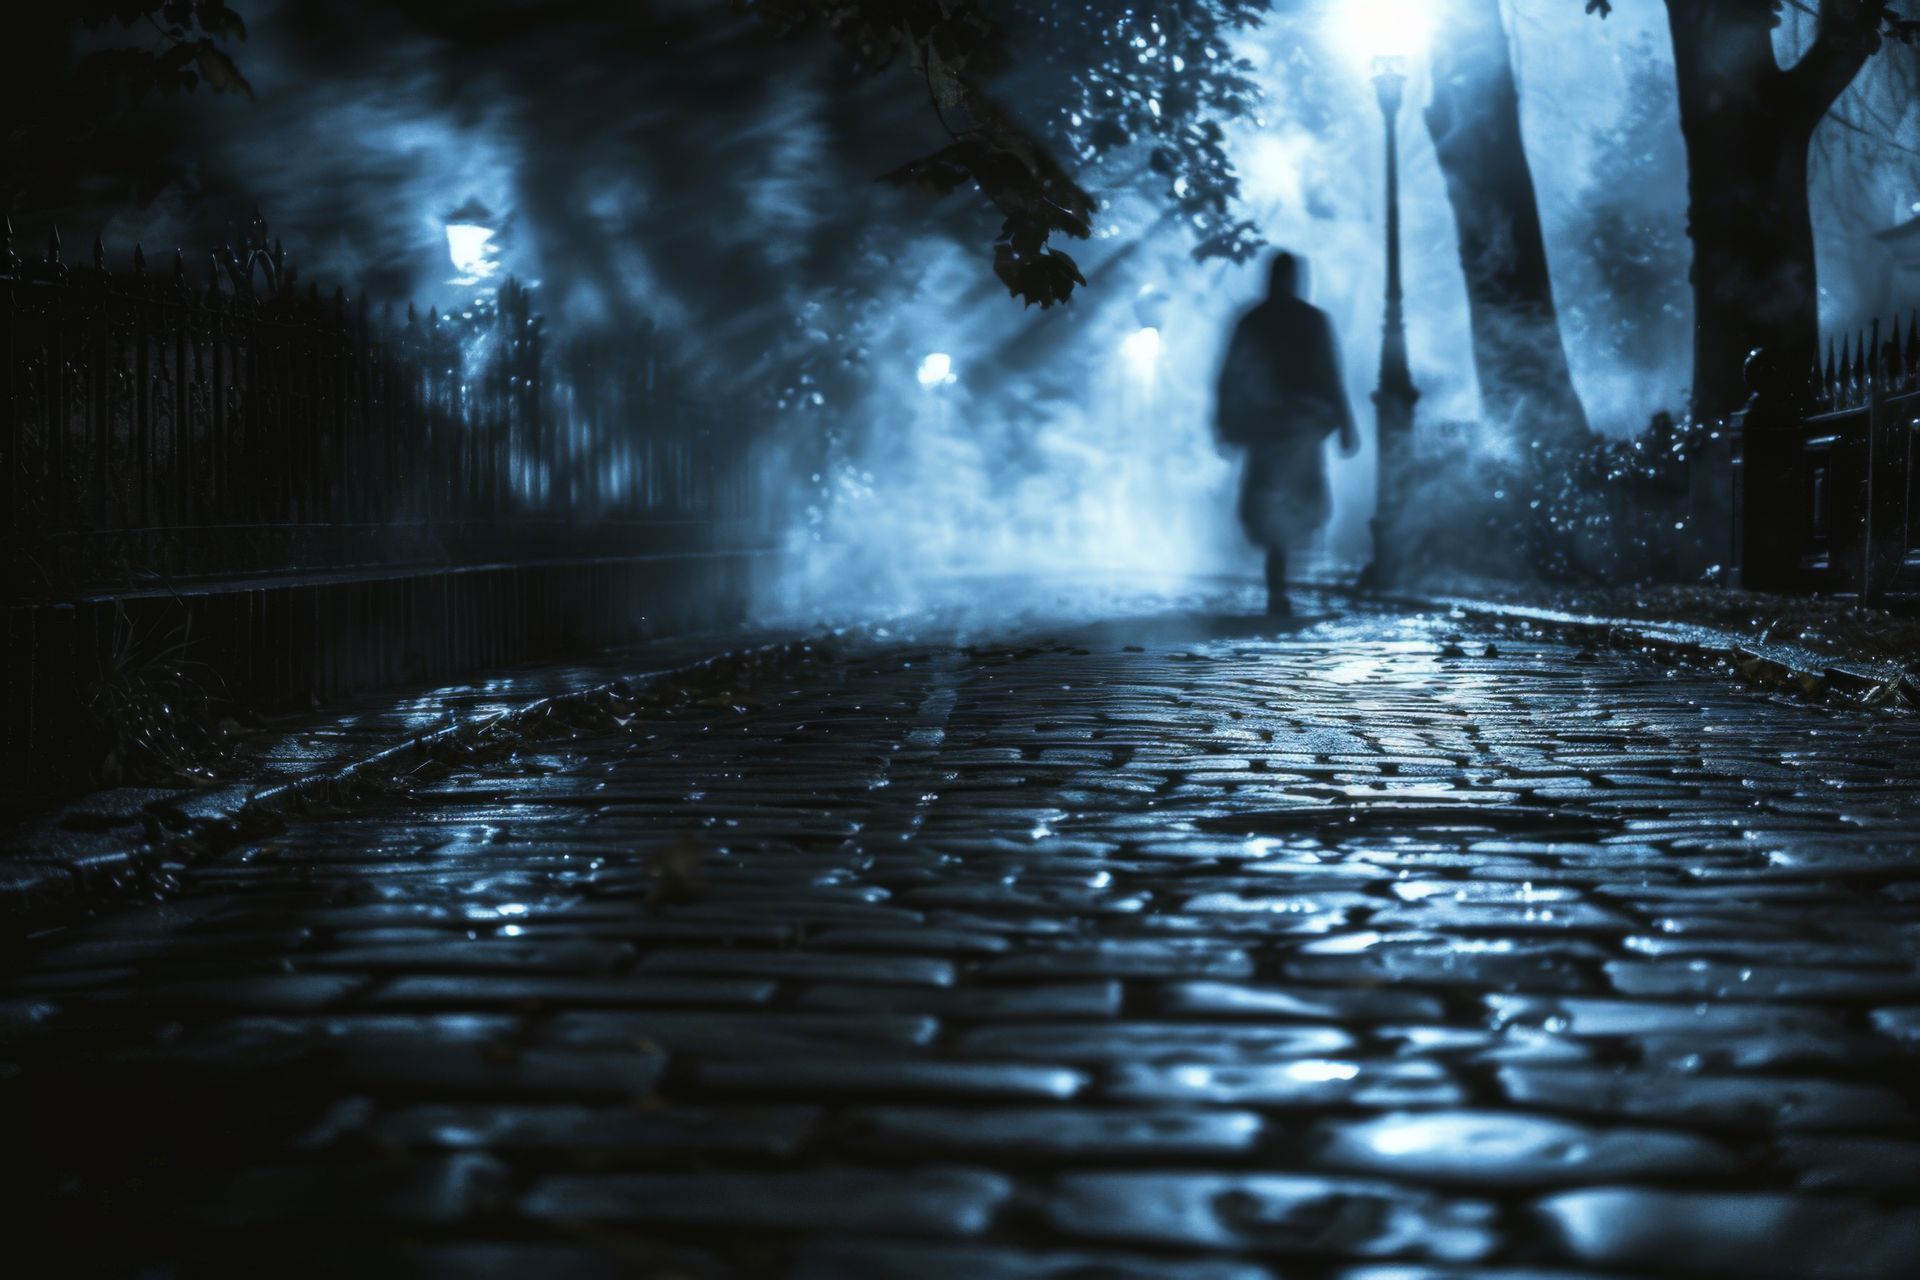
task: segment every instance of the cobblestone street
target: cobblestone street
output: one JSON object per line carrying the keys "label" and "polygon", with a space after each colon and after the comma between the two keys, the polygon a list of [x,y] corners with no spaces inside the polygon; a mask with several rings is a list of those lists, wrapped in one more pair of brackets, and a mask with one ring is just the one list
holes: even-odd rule
{"label": "cobblestone street", "polygon": [[1920,718],[1797,701],[1698,671],[1438,619],[1350,614],[1263,639],[1250,625],[1110,624],[1003,642],[826,651],[429,774],[403,798],[292,822],[283,833],[195,865],[163,900],[118,905],[11,947],[0,1002],[0,1077],[20,1242],[41,1236],[66,1259],[14,1274],[794,1277],[798,1280],[1229,1280],[1528,1275],[1912,1276],[1920,1247]]}

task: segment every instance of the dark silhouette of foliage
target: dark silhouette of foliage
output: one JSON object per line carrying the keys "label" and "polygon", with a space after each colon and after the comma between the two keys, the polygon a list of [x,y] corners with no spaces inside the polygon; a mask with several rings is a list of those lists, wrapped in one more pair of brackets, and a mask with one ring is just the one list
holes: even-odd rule
{"label": "dark silhouette of foliage", "polygon": [[207,89],[251,99],[254,91],[228,49],[247,38],[245,22],[224,0],[82,0],[66,6],[32,6],[9,18],[9,63],[0,81],[0,208],[59,209],[104,172],[117,172],[130,181],[132,199],[142,201],[166,181],[148,137],[151,123],[140,110],[158,100]]}
{"label": "dark silhouette of foliage", "polygon": [[[975,0],[897,4],[879,0],[738,0],[778,33],[829,32],[867,68],[878,70],[904,62],[924,81],[929,105],[950,142],[884,176],[941,197],[971,185],[988,199],[1004,218],[994,246],[994,271],[1012,295],[1045,308],[1066,300],[1086,282],[1076,262],[1054,242],[1090,237],[1098,202],[1054,156],[1061,149],[1081,166],[1135,146],[1145,149],[1147,169],[1164,181],[1164,193],[1197,236],[1196,254],[1244,260],[1261,246],[1253,226],[1231,214],[1238,183],[1224,149],[1220,120],[1244,113],[1258,94],[1246,66],[1228,56],[1224,44],[1233,31],[1258,24],[1269,0],[1195,0],[1149,8],[1101,0],[1070,6],[1012,3],[988,8]],[[1002,86],[1019,111],[1000,105]]]}
{"label": "dark silhouette of foliage", "polygon": [[1023,65],[1031,64],[1036,74],[1021,98],[1079,166],[1095,166],[1106,156],[1143,152],[1147,170],[1157,178],[1160,196],[1195,237],[1195,257],[1245,261],[1262,247],[1254,225],[1234,213],[1240,183],[1225,149],[1223,122],[1249,115],[1262,93],[1250,66],[1228,53],[1234,34],[1259,26],[1271,7],[1267,0],[1188,0],[1184,3],[1144,6],[1113,0],[1066,5],[1042,1],[1009,5],[1009,34]]}
{"label": "dark silhouette of foliage", "polygon": [[81,58],[79,75],[117,83],[136,104],[152,93],[195,92],[203,82],[212,91],[237,93],[251,99],[254,91],[224,47],[226,42],[246,40],[246,26],[240,15],[221,0],[87,0],[75,7],[79,22],[91,31],[117,26],[122,32],[146,37],[145,42],[97,50]]}

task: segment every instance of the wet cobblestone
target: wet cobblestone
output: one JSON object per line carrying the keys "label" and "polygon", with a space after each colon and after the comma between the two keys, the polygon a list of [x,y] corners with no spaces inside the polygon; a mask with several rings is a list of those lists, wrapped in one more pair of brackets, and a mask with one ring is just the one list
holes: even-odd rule
{"label": "wet cobblestone", "polygon": [[1173,1280],[1670,1275],[1910,1276],[1920,1245],[1920,719],[1777,698],[1719,678],[1502,634],[1495,651],[1445,620],[1353,616],[1284,635],[1094,629],[1058,639],[823,655],[425,778],[404,800],[306,821],[188,872],[179,895],[44,932],[10,948],[0,996],[0,1080],[22,1243],[59,1245],[71,1274],[296,1274]]}

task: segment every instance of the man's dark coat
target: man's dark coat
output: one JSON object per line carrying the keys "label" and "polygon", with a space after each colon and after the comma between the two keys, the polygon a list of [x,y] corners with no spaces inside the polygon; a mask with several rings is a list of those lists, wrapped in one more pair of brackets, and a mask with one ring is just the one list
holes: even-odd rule
{"label": "man's dark coat", "polygon": [[1353,425],[1332,325],[1324,313],[1296,296],[1270,297],[1246,315],[1235,330],[1220,380],[1217,425],[1223,442],[1248,449],[1249,458],[1240,501],[1240,516],[1254,542],[1280,548],[1303,539],[1324,524],[1330,512],[1324,444],[1334,432],[1350,433]]}

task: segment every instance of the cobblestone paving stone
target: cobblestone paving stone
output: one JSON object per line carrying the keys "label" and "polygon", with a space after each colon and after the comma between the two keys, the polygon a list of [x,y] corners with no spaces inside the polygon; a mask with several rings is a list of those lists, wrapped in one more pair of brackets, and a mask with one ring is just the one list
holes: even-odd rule
{"label": "cobblestone paving stone", "polygon": [[430,780],[402,803],[307,822],[191,871],[178,895],[44,933],[13,949],[0,995],[0,1077],[21,1249],[57,1241],[62,1273],[887,1278],[993,1280],[1344,1280],[1666,1274],[1875,1277],[1920,1274],[1920,720],[1778,699],[1722,680],[1520,638],[1453,637],[1445,620],[1349,616],[1276,638],[1086,631],[1059,641],[830,656]]}

